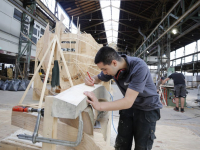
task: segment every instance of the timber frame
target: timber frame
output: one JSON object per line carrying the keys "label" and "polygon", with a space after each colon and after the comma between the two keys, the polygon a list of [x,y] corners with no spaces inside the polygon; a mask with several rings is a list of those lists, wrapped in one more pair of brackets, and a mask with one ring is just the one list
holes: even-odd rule
{"label": "timber frame", "polygon": [[[84,83],[84,79],[88,72],[92,75],[100,74],[100,70],[94,63],[94,57],[99,49],[103,46],[95,42],[91,35],[85,33],[81,34],[79,29],[76,34],[66,32],[64,25],[62,23],[65,17],[61,16],[61,20],[56,22],[55,32],[51,33],[49,30],[49,25],[47,25],[44,36],[38,41],[37,46],[35,62],[35,72],[30,82],[19,103],[20,106],[39,108],[39,109],[44,108],[45,110],[44,119],[42,118],[40,123],[39,132],[43,137],[71,141],[75,141],[78,130],[77,114],[73,117],[64,116],[58,119],[59,115],[55,117],[56,111],[54,106],[60,103],[58,95],[62,95],[70,91],[72,91],[65,95],[66,98],[70,93],[72,94],[83,95],[83,97],[78,97],[80,101],[77,105],[76,111],[81,111],[83,119],[83,124],[86,124],[83,128],[83,137],[82,141],[78,146],[73,148],[80,150],[85,149],[89,150],[98,149],[96,150],[115,149],[109,145],[110,141],[110,136],[111,114],[105,111],[99,119],[98,115],[99,111],[94,111],[86,102],[86,98],[81,90],[76,90],[79,89],[93,91],[100,100],[109,101],[111,100],[109,92],[107,91],[111,91],[110,83],[102,83],[102,85],[95,85],[95,88],[91,87],[87,87]],[[37,114],[22,113],[12,111],[12,125],[14,125],[33,132],[35,125]],[[60,86],[57,86],[55,91],[52,87],[50,90],[47,80],[51,81],[53,64],[54,60],[57,60],[59,64],[59,74]],[[33,94],[33,100],[39,100],[39,104],[27,104],[23,103],[25,96],[34,81]],[[42,150],[71,149],[70,147],[52,145],[54,144],[42,143]],[[45,78],[42,82],[39,72],[42,67],[45,73]],[[96,120],[100,121],[101,127],[100,129],[93,129]],[[70,103],[77,99],[72,98]],[[6,142],[4,141],[3,145],[6,146]],[[64,112],[70,114],[73,112]],[[57,92],[61,93],[56,96]],[[20,140],[19,143],[24,142]],[[17,146],[20,147],[20,144]]]}

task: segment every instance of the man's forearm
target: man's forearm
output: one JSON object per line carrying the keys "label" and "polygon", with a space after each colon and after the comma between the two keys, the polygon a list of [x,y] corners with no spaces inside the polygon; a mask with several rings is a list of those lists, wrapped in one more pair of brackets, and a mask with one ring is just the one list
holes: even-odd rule
{"label": "man's forearm", "polygon": [[101,82],[101,81],[98,77],[97,75],[92,77],[95,79],[95,84],[97,84]]}
{"label": "man's forearm", "polygon": [[162,83],[162,85],[166,83],[170,78],[166,78]]}

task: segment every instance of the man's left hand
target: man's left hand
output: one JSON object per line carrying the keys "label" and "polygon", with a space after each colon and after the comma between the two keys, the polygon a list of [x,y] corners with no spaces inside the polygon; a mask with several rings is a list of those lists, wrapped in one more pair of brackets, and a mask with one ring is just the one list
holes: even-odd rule
{"label": "man's left hand", "polygon": [[93,108],[100,111],[101,107],[100,108],[100,103],[96,97],[93,92],[91,92],[85,91],[84,94],[90,99],[87,99],[87,102],[93,106]]}

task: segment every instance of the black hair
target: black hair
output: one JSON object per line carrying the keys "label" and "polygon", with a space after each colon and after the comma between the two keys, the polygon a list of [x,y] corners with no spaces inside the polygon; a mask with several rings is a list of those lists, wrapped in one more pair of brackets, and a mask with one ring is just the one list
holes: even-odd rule
{"label": "black hair", "polygon": [[101,48],[100,49],[97,53],[95,57],[94,63],[97,64],[101,62],[105,65],[110,65],[113,59],[114,60],[121,61],[122,59],[114,49],[110,47],[106,46],[105,46]]}

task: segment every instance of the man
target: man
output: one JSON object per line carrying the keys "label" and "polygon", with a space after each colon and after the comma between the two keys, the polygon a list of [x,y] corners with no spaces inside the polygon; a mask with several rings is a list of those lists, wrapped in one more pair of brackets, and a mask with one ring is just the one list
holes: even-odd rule
{"label": "man", "polygon": [[169,77],[164,80],[162,84],[165,84],[168,80],[173,79],[174,84],[175,96],[176,107],[173,109],[178,112],[179,112],[179,96],[181,99],[181,111],[183,114],[184,110],[184,100],[186,96],[186,91],[185,78],[183,74],[181,73],[180,73],[174,72],[176,73],[172,73]]}
{"label": "man", "polygon": [[91,99],[86,101],[92,105],[94,109],[101,111],[108,111],[119,110],[120,118],[118,128],[118,134],[115,143],[115,150],[131,150],[133,137],[134,135],[135,145],[135,150],[148,150],[152,149],[153,142],[155,138],[155,133],[156,121],[160,119],[160,108],[162,108],[162,104],[160,103],[159,98],[148,67],[144,61],[136,57],[132,57],[124,55],[120,57],[114,49],[110,47],[102,47],[97,53],[95,59],[95,64],[102,70],[100,74],[92,77],[92,80],[88,77],[85,78],[85,84],[91,86],[95,83],[99,83],[101,81],[108,81],[114,79],[119,88],[123,94],[124,98],[111,102],[98,102],[98,100],[92,92],[85,92],[83,93]]}
{"label": "man", "polygon": [[161,84],[162,84],[165,78],[163,77],[161,77],[159,81],[158,79],[157,85],[156,83],[157,93],[159,93],[160,88],[159,90]]}

